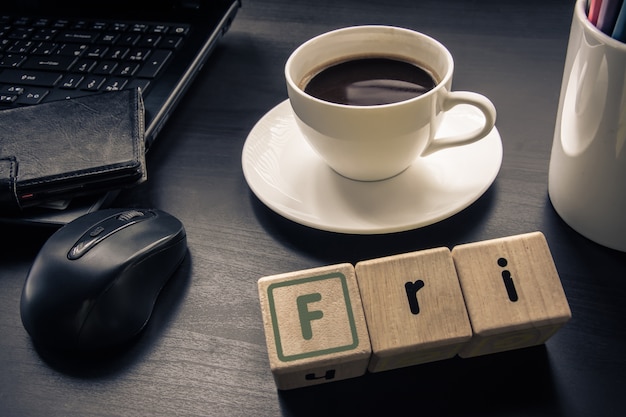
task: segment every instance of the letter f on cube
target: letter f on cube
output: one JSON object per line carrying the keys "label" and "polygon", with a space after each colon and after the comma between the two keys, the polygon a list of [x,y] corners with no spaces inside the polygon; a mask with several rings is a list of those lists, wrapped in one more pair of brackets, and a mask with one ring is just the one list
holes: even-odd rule
{"label": "letter f on cube", "polygon": [[321,301],[323,296],[319,293],[314,293],[310,294],[302,295],[297,298],[297,306],[303,339],[312,340],[313,334],[311,322],[323,318],[324,315],[322,311],[316,310],[310,311],[308,308],[309,304]]}

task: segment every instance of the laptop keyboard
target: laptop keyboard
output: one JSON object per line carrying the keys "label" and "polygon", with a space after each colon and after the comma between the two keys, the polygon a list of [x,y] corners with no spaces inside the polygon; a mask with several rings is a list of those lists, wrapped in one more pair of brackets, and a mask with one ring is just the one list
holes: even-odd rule
{"label": "laptop keyboard", "polygon": [[0,109],[70,98],[108,91],[140,87],[144,95],[186,39],[190,27],[181,24],[145,23],[101,21],[76,21],[60,19],[33,19],[0,16]]}

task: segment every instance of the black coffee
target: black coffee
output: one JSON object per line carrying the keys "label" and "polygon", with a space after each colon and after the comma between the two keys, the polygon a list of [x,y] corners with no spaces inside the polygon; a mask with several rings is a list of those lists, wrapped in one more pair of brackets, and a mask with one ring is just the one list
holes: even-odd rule
{"label": "black coffee", "polygon": [[407,62],[389,58],[359,58],[329,66],[314,76],[305,86],[305,92],[315,97],[323,100],[341,104],[364,106],[387,104],[407,100],[421,95],[435,87],[436,83],[432,76],[425,70],[414,64]]}

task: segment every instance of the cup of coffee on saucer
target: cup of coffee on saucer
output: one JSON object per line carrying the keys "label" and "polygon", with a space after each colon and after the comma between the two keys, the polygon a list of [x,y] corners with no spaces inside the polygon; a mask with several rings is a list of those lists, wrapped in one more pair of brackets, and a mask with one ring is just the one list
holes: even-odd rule
{"label": "cup of coffee on saucer", "polygon": [[476,93],[451,91],[453,60],[447,49],[431,37],[410,30],[385,26],[358,26],[328,32],[305,42],[291,54],[285,66],[288,97],[265,113],[249,132],[242,150],[242,168],[245,179],[251,190],[260,201],[279,215],[303,225],[332,232],[358,234],[383,234],[416,229],[448,218],[470,206],[490,188],[500,169],[503,153],[501,137],[495,125],[496,111],[488,99]]}
{"label": "cup of coffee on saucer", "polygon": [[[497,112],[490,100],[475,92],[451,91],[454,66],[452,55],[440,42],[422,33],[402,28],[386,26],[356,26],[331,31],[313,38],[301,45],[290,55],[285,66],[285,75],[289,100],[299,129],[306,140],[321,158],[337,173],[352,180],[367,181],[385,180],[401,173],[424,157],[444,149],[471,144],[487,136],[494,127]],[[444,114],[460,104],[474,106],[485,117],[479,127],[449,135],[438,133]]]}

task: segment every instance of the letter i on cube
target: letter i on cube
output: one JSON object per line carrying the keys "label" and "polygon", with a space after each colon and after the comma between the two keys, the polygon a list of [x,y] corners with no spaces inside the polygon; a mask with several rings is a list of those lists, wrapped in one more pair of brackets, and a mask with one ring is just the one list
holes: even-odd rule
{"label": "letter i on cube", "polygon": [[473,331],[473,338],[458,354],[462,357],[471,357],[542,344],[571,318],[571,312],[547,243],[543,234],[538,232],[456,246],[451,250],[464,296]]}
{"label": "letter i on cube", "polygon": [[371,353],[371,347],[353,265],[348,263],[265,277],[257,281],[270,364],[276,384],[279,389],[289,389],[307,386],[359,376],[365,374]]}

